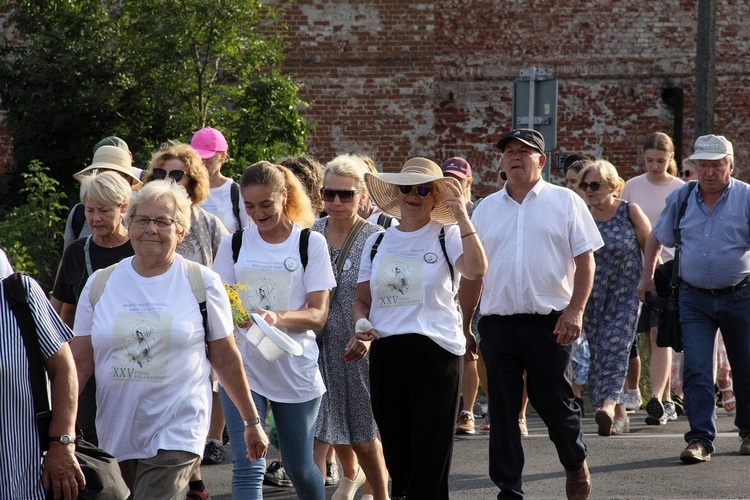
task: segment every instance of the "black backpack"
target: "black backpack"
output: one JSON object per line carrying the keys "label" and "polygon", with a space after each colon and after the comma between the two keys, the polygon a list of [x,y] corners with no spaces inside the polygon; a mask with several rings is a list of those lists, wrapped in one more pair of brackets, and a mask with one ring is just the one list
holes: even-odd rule
{"label": "black backpack", "polygon": [[[310,233],[311,232],[309,228],[305,228],[301,230],[299,244],[299,250],[301,263],[304,271],[306,268],[308,260],[308,249]],[[238,258],[242,243],[242,236],[243,230],[241,229],[232,234],[232,243],[231,241],[233,261],[236,263]]]}
{"label": "black backpack", "polygon": [[240,187],[238,183],[234,181],[231,181],[232,183],[230,187],[230,194],[232,206],[232,212],[237,222],[237,226],[239,230],[243,229],[243,225],[240,216],[239,205],[240,191]]}
{"label": "black backpack", "polygon": [[74,237],[73,238],[74,240],[79,238],[83,228],[86,222],[85,213],[85,208],[82,203],[78,203],[73,207],[73,211],[72,220],[71,224]]}

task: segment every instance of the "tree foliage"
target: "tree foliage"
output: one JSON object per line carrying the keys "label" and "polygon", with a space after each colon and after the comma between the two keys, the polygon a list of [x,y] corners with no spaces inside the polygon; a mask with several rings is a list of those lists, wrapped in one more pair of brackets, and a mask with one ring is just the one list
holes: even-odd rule
{"label": "tree foliage", "polygon": [[304,151],[309,128],[297,111],[305,104],[297,98],[297,85],[280,71],[284,61],[281,35],[285,30],[277,3],[257,0],[31,0],[14,2],[18,8],[12,19],[25,44],[6,44],[0,52],[0,96],[7,111],[6,122],[14,137],[14,159],[21,172],[35,158],[52,167],[54,175],[69,192],[73,187],[72,174],[90,162],[93,145],[104,136],[116,135],[128,141],[138,166],[144,166],[157,146],[170,138],[188,141],[194,131],[208,124],[221,130],[228,140],[235,173],[251,162]]}

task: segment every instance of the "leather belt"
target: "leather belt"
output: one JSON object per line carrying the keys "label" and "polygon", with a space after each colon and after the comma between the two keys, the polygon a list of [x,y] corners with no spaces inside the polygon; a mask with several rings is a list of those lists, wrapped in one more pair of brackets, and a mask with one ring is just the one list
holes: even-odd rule
{"label": "leather belt", "polygon": [[733,293],[745,287],[750,281],[750,275],[747,275],[738,283],[732,286],[727,287],[719,289],[711,289],[701,288],[690,285],[694,289],[707,292],[713,295],[724,295]]}

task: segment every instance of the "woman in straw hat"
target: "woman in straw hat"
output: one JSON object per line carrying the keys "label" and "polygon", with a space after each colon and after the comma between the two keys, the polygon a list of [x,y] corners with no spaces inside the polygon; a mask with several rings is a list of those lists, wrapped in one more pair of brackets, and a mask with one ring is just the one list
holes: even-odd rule
{"label": "woman in straw hat", "polygon": [[[370,381],[373,412],[381,434],[386,464],[392,479],[391,496],[425,499],[448,499],[448,481],[459,392],[462,360],[467,344],[454,298],[461,274],[472,280],[482,279],[487,269],[486,256],[466,211],[466,201],[457,180],[444,177],[440,167],[430,160],[418,157],[408,160],[399,173],[365,174],[366,185],[373,200],[386,214],[400,219],[400,226],[388,228],[383,235],[372,235],[365,245],[360,265],[357,296],[353,308],[356,341],[348,355],[363,358],[370,349]],[[422,418],[426,407],[430,409],[429,418]]]}

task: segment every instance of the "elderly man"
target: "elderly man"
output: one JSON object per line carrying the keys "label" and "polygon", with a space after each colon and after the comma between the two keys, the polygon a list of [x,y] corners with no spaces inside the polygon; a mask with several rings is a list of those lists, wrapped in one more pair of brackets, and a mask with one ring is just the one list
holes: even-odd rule
{"label": "elderly man", "polygon": [[[690,158],[698,163],[697,188],[689,191],[689,183],[671,194],[647,241],[644,269],[638,288],[639,299],[644,302],[646,293],[655,291],[653,276],[657,256],[663,246],[673,247],[676,241],[676,228],[680,227],[681,253],[679,264],[680,287],[678,302],[683,339],[684,363],[683,385],[690,429],[684,436],[688,445],[679,458],[687,464],[709,461],[716,435],[713,365],[713,355],[717,329],[721,329],[733,373],[737,405],[735,422],[742,440],[739,453],[750,456],[750,287],[745,287],[750,280],[750,229],[748,225],[748,212],[750,208],[750,185],[732,178],[734,160],[732,144],[724,136],[705,135],[695,141],[695,152]],[[683,218],[679,219],[683,199],[687,202]]]}
{"label": "elderly man", "polygon": [[568,498],[585,499],[590,494],[591,484],[586,462],[587,448],[583,441],[580,407],[575,403],[570,381],[566,375],[571,355],[571,345],[580,335],[584,309],[592,286],[595,267],[593,254],[603,243],[594,221],[581,198],[572,191],[549,184],[540,178],[546,159],[543,135],[532,129],[517,129],[510,132],[496,144],[502,152],[501,166],[507,177],[506,185],[498,192],[487,197],[475,210],[472,219],[479,237],[488,255],[489,269],[483,281],[463,281],[459,293],[460,303],[470,305],[464,312],[472,315],[483,285],[479,327],[482,340],[482,353],[487,369],[490,413],[492,417],[489,465],[491,478],[500,489],[498,497],[523,498],[522,477],[524,458],[518,421],[526,370],[528,397],[547,426],[561,462],[567,473],[566,490]]}

